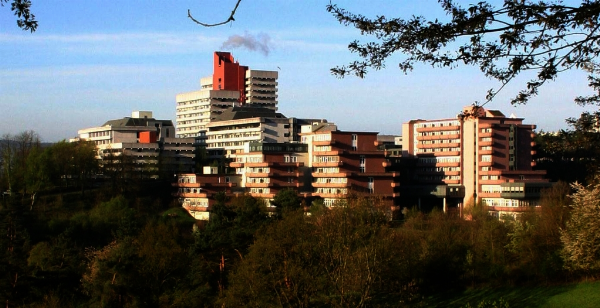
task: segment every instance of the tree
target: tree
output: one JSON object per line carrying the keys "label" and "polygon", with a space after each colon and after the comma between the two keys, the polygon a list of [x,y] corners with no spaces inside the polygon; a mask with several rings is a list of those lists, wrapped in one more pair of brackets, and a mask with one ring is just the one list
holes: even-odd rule
{"label": "tree", "polygon": [[273,205],[277,207],[277,211],[281,214],[290,211],[294,211],[300,209],[302,206],[302,200],[294,189],[289,188],[280,191],[276,194],[272,202]]}
{"label": "tree", "polygon": [[[11,9],[14,13],[14,15],[18,17],[17,22],[17,26],[23,30],[33,32],[37,29],[39,23],[35,19],[35,15],[31,13],[30,8],[32,4],[30,0],[12,0]],[[5,3],[8,3],[9,0],[0,0],[0,6],[4,6]]]}
{"label": "tree", "polygon": [[188,8],[188,18],[189,18],[194,22],[205,27],[211,27],[223,25],[231,21],[235,21],[235,20],[234,16],[238,7],[241,2],[241,0],[237,0],[237,1],[230,15],[226,20],[219,22],[210,24],[208,23],[204,23],[197,20],[193,17],[190,10]]}
{"label": "tree", "polygon": [[456,67],[460,65],[475,65],[488,77],[499,81],[501,85],[498,90],[490,89],[486,98],[489,102],[503,87],[521,73],[531,71],[536,74],[512,100],[511,104],[523,104],[538,93],[539,88],[548,81],[555,79],[559,73],[574,68],[589,71],[589,84],[596,93],[587,97],[578,97],[574,100],[580,104],[600,104],[600,67],[596,58],[600,53],[599,32],[600,0],[583,0],[579,6],[564,5],[560,0],[547,2],[504,0],[499,7],[483,1],[463,7],[451,0],[438,0],[449,21],[427,19],[422,16],[414,16],[409,19],[380,17],[371,18],[349,12],[335,4],[329,4],[326,9],[335,16],[341,24],[354,27],[370,38],[366,44],[355,40],[347,46],[351,52],[357,53],[360,59],[347,65],[333,68],[332,73],[340,77],[352,74],[363,78],[369,69],[379,70],[385,66],[385,60],[395,53],[401,53],[405,56],[398,66],[405,73],[411,71],[417,62],[439,67]]}
{"label": "tree", "polygon": [[598,176],[596,182],[585,187],[580,184],[576,183],[572,185],[575,193],[571,195],[572,200],[572,209],[571,218],[567,221],[565,229],[561,233],[561,240],[563,244],[562,256],[565,263],[565,267],[569,270],[582,272],[587,274],[600,271],[600,184]]}
{"label": "tree", "polygon": [[578,119],[570,118],[566,121],[572,129],[562,130],[556,133],[541,133],[536,136],[536,144],[537,146],[535,158],[537,162],[537,168],[543,170],[547,170],[549,177],[554,181],[578,182],[585,183],[594,176],[599,171],[600,151],[596,145],[600,142],[600,133],[598,130],[598,120],[600,117],[600,112],[589,113],[584,111]]}

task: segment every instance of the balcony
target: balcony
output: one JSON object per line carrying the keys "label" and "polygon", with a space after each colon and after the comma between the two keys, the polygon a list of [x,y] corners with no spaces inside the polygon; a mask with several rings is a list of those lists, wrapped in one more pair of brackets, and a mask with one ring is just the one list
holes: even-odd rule
{"label": "balcony", "polygon": [[266,188],[272,186],[274,186],[270,184],[272,183],[260,183],[246,182],[245,186],[248,188]]}
{"label": "balcony", "polygon": [[313,187],[318,188],[342,188],[349,187],[349,184],[347,183],[329,183],[313,182],[312,185]]}
{"label": "balcony", "polygon": [[273,173],[246,173],[246,177],[251,178],[264,178],[269,177],[273,175]]}
{"label": "balcony", "polygon": [[434,156],[456,156],[460,155],[460,151],[442,151],[438,152],[433,152]]}
{"label": "balcony", "polygon": [[272,161],[271,166],[280,167],[302,167],[304,166],[304,162],[273,162]]}
{"label": "balcony", "polygon": [[314,192],[316,193],[312,193],[312,197],[313,196],[324,198],[344,198],[345,196],[344,194],[340,194],[322,193],[318,193]]}
{"label": "balcony", "polygon": [[248,162],[244,164],[246,165],[244,166],[249,167],[268,167],[269,165],[269,163],[265,162]]}
{"label": "balcony", "polygon": [[461,127],[457,126],[437,126],[435,127],[423,127],[417,128],[417,132],[426,132],[445,131],[459,131]]}
{"label": "balcony", "polygon": [[208,198],[208,194],[207,193],[195,192],[197,193],[189,192],[177,192],[173,194],[174,196],[184,198]]}
{"label": "balcony", "polygon": [[239,168],[244,166],[244,163],[240,162],[230,162],[229,165],[229,167],[235,168]]}
{"label": "balcony", "polygon": [[319,173],[313,172],[311,176],[316,178],[323,177],[337,177],[335,178],[342,177],[347,177],[351,176],[351,173]]}
{"label": "balcony", "polygon": [[336,150],[334,151],[313,151],[313,155],[316,156],[338,156],[343,153],[341,152],[343,151]]}
{"label": "balcony", "polygon": [[253,197],[258,198],[270,199],[274,198],[275,194],[271,193],[250,193],[252,192],[248,193]]}
{"label": "balcony", "polygon": [[171,185],[174,187],[191,188],[198,188],[202,186],[202,184],[200,183],[172,183]]}
{"label": "balcony", "polygon": [[335,139],[330,139],[332,140],[316,141],[312,141],[313,145],[318,146],[332,145],[336,143]]}
{"label": "balcony", "polygon": [[458,180],[454,180],[444,179],[443,182],[447,184],[460,184],[460,180],[456,179]]}
{"label": "balcony", "polygon": [[201,212],[208,212],[210,211],[210,207],[206,206],[200,206],[186,205],[181,206],[188,211]]}
{"label": "balcony", "polygon": [[337,161],[339,162],[313,162],[313,167],[336,167],[343,166],[343,162],[341,161]]}
{"label": "balcony", "polygon": [[443,135],[423,136],[418,136],[415,138],[419,141],[436,140],[458,139],[460,138],[460,134],[456,133],[457,134]]}
{"label": "balcony", "polygon": [[425,149],[430,148],[456,148],[460,146],[460,144],[458,143],[436,143],[434,144],[419,144],[418,143],[417,148],[421,148]]}
{"label": "balcony", "polygon": [[505,183],[505,180],[503,179],[490,179],[486,180],[483,179],[479,180],[479,184],[492,185],[500,184]]}
{"label": "balcony", "polygon": [[400,173],[398,172],[370,172],[366,171],[368,172],[364,172],[354,173],[353,172],[352,177],[396,177],[400,175]]}
{"label": "balcony", "polygon": [[540,211],[542,207],[519,206],[521,207],[510,207],[492,206],[488,206],[488,210],[490,211],[507,212],[515,212],[519,213],[532,211]]}
{"label": "balcony", "polygon": [[494,193],[492,192],[479,192],[478,194],[477,192],[477,196],[483,198],[497,198],[501,197],[499,192]]}

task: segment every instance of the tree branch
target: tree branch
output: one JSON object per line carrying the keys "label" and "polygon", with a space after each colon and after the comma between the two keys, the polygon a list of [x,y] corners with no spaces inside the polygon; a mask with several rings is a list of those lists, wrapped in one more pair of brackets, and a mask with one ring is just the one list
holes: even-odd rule
{"label": "tree branch", "polygon": [[238,0],[236,4],[229,17],[224,21],[217,23],[213,24],[209,24],[201,22],[194,18],[191,13],[190,9],[188,9],[188,18],[189,18],[194,22],[202,26],[207,27],[211,27],[223,25],[231,21],[235,21],[235,20],[234,16],[238,7],[242,0]]}

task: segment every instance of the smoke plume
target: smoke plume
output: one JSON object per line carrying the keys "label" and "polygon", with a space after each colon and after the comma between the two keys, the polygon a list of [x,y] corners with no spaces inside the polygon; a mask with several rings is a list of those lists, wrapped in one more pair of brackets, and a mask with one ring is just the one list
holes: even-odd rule
{"label": "smoke plume", "polygon": [[255,36],[246,32],[243,36],[239,35],[232,35],[223,43],[221,47],[222,49],[237,48],[242,47],[252,51],[260,51],[263,55],[268,56],[271,48],[269,47],[271,41],[270,37],[264,33],[260,33]]}

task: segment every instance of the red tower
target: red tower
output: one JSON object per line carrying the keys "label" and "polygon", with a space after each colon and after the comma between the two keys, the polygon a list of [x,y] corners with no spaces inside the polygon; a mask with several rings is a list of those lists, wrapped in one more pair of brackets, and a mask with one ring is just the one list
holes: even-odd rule
{"label": "red tower", "polygon": [[245,89],[245,78],[248,67],[239,65],[239,64],[229,52],[214,52],[214,59],[213,82],[213,90],[222,90],[239,91],[240,95],[239,100],[240,104],[244,104],[246,100]]}

